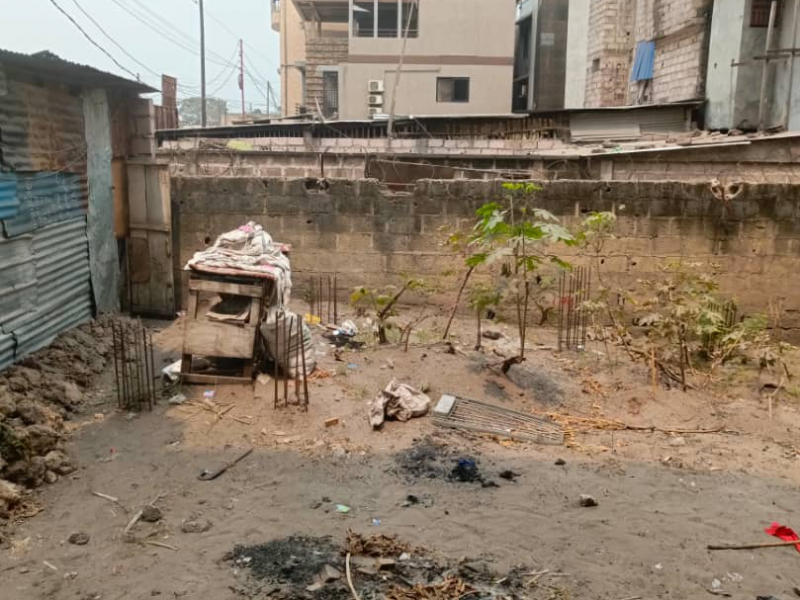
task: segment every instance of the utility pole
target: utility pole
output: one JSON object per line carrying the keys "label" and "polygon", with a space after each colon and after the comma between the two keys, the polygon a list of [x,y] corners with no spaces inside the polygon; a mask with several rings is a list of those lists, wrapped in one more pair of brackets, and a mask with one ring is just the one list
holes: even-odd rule
{"label": "utility pole", "polygon": [[239,83],[239,87],[241,91],[241,104],[242,118],[244,118],[246,114],[245,105],[244,77],[243,40],[240,38],[240,62]]}
{"label": "utility pole", "polygon": [[268,80],[266,83],[267,92],[266,97],[266,109],[267,107],[266,113],[268,118],[269,118],[271,114],[270,105],[271,84]]}
{"label": "utility pole", "polygon": [[205,48],[204,15],[203,0],[199,0],[200,26],[200,41],[201,63],[201,123],[202,127],[207,127],[207,122],[206,97]]}

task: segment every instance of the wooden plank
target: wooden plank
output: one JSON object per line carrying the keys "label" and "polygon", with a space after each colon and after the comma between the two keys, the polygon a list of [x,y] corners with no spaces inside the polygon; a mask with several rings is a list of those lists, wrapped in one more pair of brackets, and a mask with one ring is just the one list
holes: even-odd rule
{"label": "wooden plank", "polygon": [[124,239],[128,234],[128,209],[127,166],[124,159],[112,159],[112,179],[114,206],[114,231],[116,239]]}
{"label": "wooden plank", "polygon": [[[142,284],[149,282],[151,277],[150,258],[150,254],[148,240],[137,237],[132,237],[128,239],[128,245],[130,272],[130,282],[135,289],[145,287]],[[145,296],[149,299],[149,293]],[[140,293],[137,297],[141,297]]]}
{"label": "wooden plank", "polygon": [[197,319],[198,297],[198,292],[190,292],[189,296],[187,308],[187,318],[192,319]]}
{"label": "wooden plank", "polygon": [[262,287],[257,285],[252,285],[229,283],[198,279],[189,279],[189,289],[192,291],[200,291],[214,293],[220,293],[257,298],[261,297],[263,293]]}
{"label": "wooden plank", "polygon": [[173,266],[171,258],[171,242],[170,235],[158,232],[150,231],[148,235],[150,262],[150,279],[148,284],[150,291],[151,304],[149,308],[151,312],[166,315],[172,315],[175,309],[174,302],[173,273]]}
{"label": "wooden plank", "polygon": [[183,353],[189,354],[220,357],[247,358],[252,359],[256,332],[256,326],[249,326],[241,327],[234,325],[209,321],[187,320],[185,329]]}
{"label": "wooden plank", "polygon": [[151,224],[162,225],[169,224],[169,214],[165,213],[162,194],[164,189],[160,186],[159,177],[160,167],[156,165],[148,165],[144,167],[145,173],[145,190],[147,202],[147,218],[143,221],[137,221]]}
{"label": "wooden plank", "polygon": [[183,383],[196,384],[212,384],[216,383],[225,384],[252,384],[252,379],[247,377],[221,376],[202,374],[189,373],[181,375]]}
{"label": "wooden plank", "polygon": [[181,373],[186,374],[190,372],[193,358],[191,354],[182,354],[181,365]]}
{"label": "wooden plank", "polygon": [[143,166],[128,164],[128,204],[130,221],[143,223],[148,221],[147,216],[147,206],[145,186],[145,170]]}
{"label": "wooden plank", "polygon": [[249,319],[249,323],[252,325],[259,325],[260,323],[261,310],[262,300],[261,298],[252,298]]}
{"label": "wooden plank", "polygon": [[130,222],[130,229],[135,230],[152,231],[166,233],[170,233],[171,229],[169,226],[163,225],[144,223]]}

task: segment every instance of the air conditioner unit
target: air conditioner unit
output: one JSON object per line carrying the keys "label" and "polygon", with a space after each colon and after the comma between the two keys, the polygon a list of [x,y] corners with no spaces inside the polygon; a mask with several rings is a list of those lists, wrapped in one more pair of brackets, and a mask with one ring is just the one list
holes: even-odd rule
{"label": "air conditioner unit", "polygon": [[370,94],[377,93],[384,93],[384,80],[368,80],[368,90]]}
{"label": "air conditioner unit", "polygon": [[381,113],[381,108],[377,107],[369,107],[368,112],[369,110],[369,117],[374,119],[374,118],[378,117]]}
{"label": "air conditioner unit", "polygon": [[383,100],[384,100],[382,95],[369,95],[368,98],[368,102],[370,106],[383,106]]}

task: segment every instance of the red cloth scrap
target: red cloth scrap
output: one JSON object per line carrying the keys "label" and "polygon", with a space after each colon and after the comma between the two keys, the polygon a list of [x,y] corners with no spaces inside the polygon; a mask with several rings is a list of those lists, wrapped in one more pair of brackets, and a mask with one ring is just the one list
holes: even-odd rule
{"label": "red cloth scrap", "polygon": [[781,525],[777,522],[773,522],[770,527],[765,529],[765,533],[788,542],[797,540],[799,543],[795,546],[799,553],[800,551],[800,537],[795,531],[788,527]]}

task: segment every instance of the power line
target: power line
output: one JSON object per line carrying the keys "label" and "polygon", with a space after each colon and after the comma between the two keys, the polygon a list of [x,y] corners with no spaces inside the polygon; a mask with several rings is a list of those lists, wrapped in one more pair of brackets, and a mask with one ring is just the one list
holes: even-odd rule
{"label": "power line", "polygon": [[[197,47],[199,43],[197,40],[174,25],[159,14],[148,7],[139,0],[121,0],[124,2],[130,1],[151,16],[155,23],[164,28],[169,32],[173,32],[183,38],[184,43],[186,43],[191,47]],[[207,54],[220,61],[225,61],[224,57],[213,51],[208,50]],[[206,14],[209,12],[206,10]]]}
{"label": "power line", "polygon": [[[219,25],[228,33],[236,39],[242,39],[242,37],[229,28],[226,24],[217,18],[206,8],[205,12],[209,17],[213,21]],[[248,42],[244,41],[244,45],[247,47],[266,61],[276,66],[277,66],[272,59],[260,53],[260,51],[250,45]],[[196,4],[196,0],[191,1]]]}
{"label": "power line", "polygon": [[[236,55],[238,52],[238,48],[239,47],[235,48],[233,53],[226,63],[229,68],[236,68],[237,66],[235,60]],[[219,79],[229,71],[225,68],[222,68],[218,74],[207,82],[209,84],[213,83]]]}
{"label": "power line", "polygon": [[[112,0],[114,3],[143,24],[157,33],[171,43],[195,56],[199,56],[199,52],[194,48],[182,41],[174,38],[169,31],[141,15],[119,0]],[[227,66],[223,58],[219,58],[209,59],[208,60],[224,67]],[[217,55],[213,53],[208,53],[214,56]]]}
{"label": "power line", "polygon": [[184,42],[194,47],[198,44],[197,40],[193,38],[178,28],[138,0],[131,0],[132,3],[150,15],[153,20],[158,23],[169,31],[175,32],[178,36],[182,37]]}
{"label": "power line", "polygon": [[54,0],[49,0],[63,15],[67,17],[72,24],[83,34],[86,39],[96,47],[115,63],[119,68],[133,76],[138,81],[140,76],[124,66],[105,49],[99,44],[74,20],[72,16],[68,13]]}
{"label": "power line", "polygon": [[237,69],[235,63],[229,71],[227,78],[214,90],[208,93],[209,96],[213,96],[220,91],[223,87],[229,83],[233,75]]}

